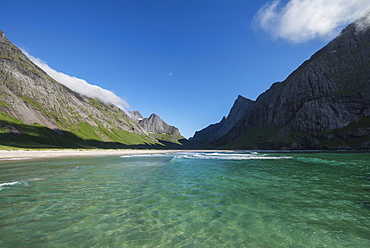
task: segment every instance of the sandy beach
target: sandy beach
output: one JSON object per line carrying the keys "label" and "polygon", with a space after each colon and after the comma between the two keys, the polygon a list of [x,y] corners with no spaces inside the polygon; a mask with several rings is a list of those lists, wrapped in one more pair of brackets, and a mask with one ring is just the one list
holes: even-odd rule
{"label": "sandy beach", "polygon": [[18,159],[25,158],[43,158],[58,157],[81,156],[111,156],[117,155],[117,156],[121,155],[144,154],[153,154],[170,153],[183,152],[186,150],[141,150],[121,149],[117,150],[91,149],[93,150],[88,149],[84,150],[85,149],[61,149],[59,150],[0,150],[0,160]]}

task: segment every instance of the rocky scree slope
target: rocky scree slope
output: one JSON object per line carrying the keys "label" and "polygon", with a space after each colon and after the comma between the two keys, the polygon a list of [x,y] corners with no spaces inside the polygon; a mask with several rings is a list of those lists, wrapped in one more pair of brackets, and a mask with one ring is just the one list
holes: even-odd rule
{"label": "rocky scree slope", "polygon": [[53,79],[32,62],[14,45],[6,37],[1,31],[0,39],[0,145],[40,147],[125,147],[157,146],[164,146],[160,142],[123,111],[114,105],[109,105],[97,100],[76,93]]}
{"label": "rocky scree slope", "polygon": [[312,56],[309,60],[305,62],[284,81],[275,83],[265,92],[258,97],[252,104],[248,103],[244,115],[236,121],[235,125],[224,135],[207,141],[207,146],[237,149],[370,149],[370,28],[360,28],[359,22],[351,24],[346,28],[331,42]]}

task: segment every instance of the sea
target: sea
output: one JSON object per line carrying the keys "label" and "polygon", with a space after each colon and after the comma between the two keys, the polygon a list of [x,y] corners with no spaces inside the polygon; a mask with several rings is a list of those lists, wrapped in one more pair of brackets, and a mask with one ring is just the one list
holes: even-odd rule
{"label": "sea", "polygon": [[0,247],[295,247],[370,247],[370,153],[338,152],[291,152],[234,151],[230,152],[183,152],[167,154],[78,157],[8,160],[0,160]]}

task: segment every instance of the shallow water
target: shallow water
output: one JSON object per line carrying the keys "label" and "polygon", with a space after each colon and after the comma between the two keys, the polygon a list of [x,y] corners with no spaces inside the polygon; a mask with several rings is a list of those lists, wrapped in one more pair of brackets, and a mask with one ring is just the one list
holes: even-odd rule
{"label": "shallow water", "polygon": [[113,157],[93,157],[25,160],[0,162],[0,247],[370,247],[370,153],[298,153],[230,152],[226,153],[186,153]]}

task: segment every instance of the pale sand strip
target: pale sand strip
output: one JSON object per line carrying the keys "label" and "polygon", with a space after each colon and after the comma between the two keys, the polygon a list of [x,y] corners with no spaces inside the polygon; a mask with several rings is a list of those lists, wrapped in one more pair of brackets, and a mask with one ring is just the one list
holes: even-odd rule
{"label": "pale sand strip", "polygon": [[61,149],[59,150],[0,150],[0,160],[14,159],[19,158],[38,158],[57,157],[80,156],[111,156],[117,155],[117,156],[121,155],[144,154],[155,154],[168,153],[185,152],[185,150],[133,150],[127,149],[123,150],[109,150],[99,149],[85,150]]}
{"label": "pale sand strip", "polygon": [[225,150],[142,150],[120,149],[115,150],[95,149],[87,150],[81,149],[57,149],[55,150],[0,150],[0,160],[18,159],[29,158],[44,158],[53,157],[86,156],[118,156],[122,155],[159,154],[167,153],[190,152],[225,152]]}

